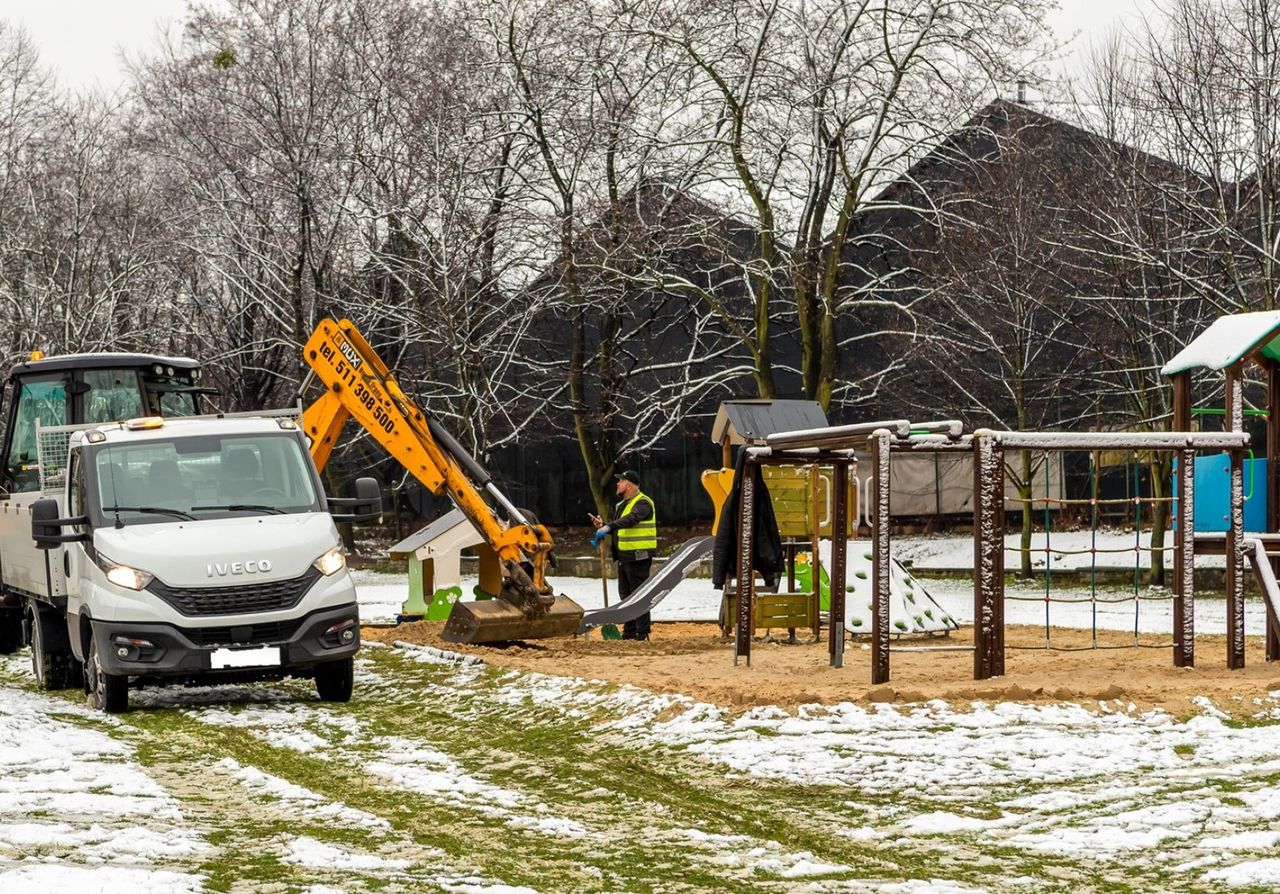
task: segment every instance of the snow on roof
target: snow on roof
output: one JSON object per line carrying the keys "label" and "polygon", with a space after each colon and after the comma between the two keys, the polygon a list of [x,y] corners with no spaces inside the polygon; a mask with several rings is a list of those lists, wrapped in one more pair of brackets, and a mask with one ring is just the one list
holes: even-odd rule
{"label": "snow on roof", "polygon": [[1280,311],[1262,311],[1222,316],[1214,321],[1208,328],[1188,344],[1161,369],[1162,375],[1170,376],[1196,369],[1221,370],[1236,363],[1254,350],[1260,348],[1263,355],[1280,361]]}
{"label": "snow on roof", "polygon": [[[462,524],[470,528],[471,524],[467,516],[458,509],[454,508],[418,531],[409,535],[388,549],[388,556],[393,559],[408,558],[430,544],[438,538],[451,532]],[[478,543],[481,538],[477,534],[474,539]],[[424,554],[418,558],[428,558]]]}
{"label": "snow on roof", "polygon": [[719,407],[712,429],[712,442],[721,443],[727,433],[731,444],[762,444],[767,436],[778,432],[825,428],[828,424],[825,412],[816,401],[749,399],[723,402]]}

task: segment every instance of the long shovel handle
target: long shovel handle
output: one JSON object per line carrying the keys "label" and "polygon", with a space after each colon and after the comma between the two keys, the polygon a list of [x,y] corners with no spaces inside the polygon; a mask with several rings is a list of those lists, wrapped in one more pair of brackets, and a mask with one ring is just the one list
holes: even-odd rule
{"label": "long shovel handle", "polygon": [[606,608],[609,604],[606,565],[606,545],[602,542],[598,548],[600,576],[602,584],[603,602]]}

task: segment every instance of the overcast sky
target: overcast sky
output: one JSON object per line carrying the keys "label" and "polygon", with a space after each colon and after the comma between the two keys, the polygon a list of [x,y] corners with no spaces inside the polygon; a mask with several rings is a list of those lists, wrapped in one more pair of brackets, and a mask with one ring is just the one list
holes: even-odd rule
{"label": "overcast sky", "polygon": [[[122,51],[136,56],[138,52],[155,44],[159,30],[180,21],[185,15],[188,0],[0,0],[0,20],[23,24],[40,47],[43,62],[55,71],[62,85],[73,88],[100,86],[111,90],[121,84],[125,76],[120,60]],[[1060,0],[1060,8],[1051,21],[1064,41],[1079,31],[1072,48],[1079,48],[1111,28],[1133,22],[1140,13],[1154,11],[1158,0]]]}

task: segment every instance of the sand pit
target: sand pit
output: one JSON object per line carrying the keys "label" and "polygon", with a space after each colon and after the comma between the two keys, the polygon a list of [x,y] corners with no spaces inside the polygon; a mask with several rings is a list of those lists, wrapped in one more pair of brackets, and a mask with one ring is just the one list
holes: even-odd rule
{"label": "sand pit", "polygon": [[[364,638],[388,643],[399,640],[478,655],[491,665],[637,685],[657,692],[680,693],[715,704],[739,707],[849,701],[910,703],[939,698],[959,706],[974,700],[1135,704],[1140,709],[1159,707],[1181,718],[1200,711],[1190,700],[1202,695],[1231,715],[1245,717],[1280,705],[1280,663],[1264,663],[1261,638],[1248,639],[1246,669],[1227,671],[1225,637],[1204,636],[1196,639],[1196,668],[1174,669],[1167,637],[1142,636],[1145,648],[1091,648],[1091,633],[1076,629],[1054,629],[1052,637],[1055,647],[1081,649],[1077,651],[1044,651],[1044,628],[1007,627],[1006,677],[978,682],[972,679],[972,651],[893,652],[891,684],[877,687],[870,685],[870,650],[857,642],[846,645],[844,668],[829,668],[827,642],[794,645],[755,642],[751,667],[732,665],[732,644],[721,641],[717,626],[707,623],[655,623],[650,642],[606,641],[599,638],[550,640],[504,646],[460,646],[440,640],[441,623],[419,622],[387,628],[364,628]],[[947,637],[894,642],[895,648],[972,646],[972,631],[967,627]],[[1103,647],[1132,645],[1133,635],[1100,630],[1098,642]]]}

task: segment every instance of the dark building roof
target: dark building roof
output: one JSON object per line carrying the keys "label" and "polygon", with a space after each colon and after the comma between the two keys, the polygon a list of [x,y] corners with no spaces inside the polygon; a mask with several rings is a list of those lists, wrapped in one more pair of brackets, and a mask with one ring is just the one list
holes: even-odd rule
{"label": "dark building roof", "polygon": [[[968,289],[976,300],[1002,286],[1025,289],[1057,304],[1057,317],[1071,316],[1078,333],[1106,325],[1093,303],[1073,300],[1084,296],[1121,295],[1126,287],[1099,259],[1110,252],[1102,229],[1120,219],[1137,229],[1174,226],[1156,192],[1168,186],[1191,191],[1205,188],[1204,180],[1171,162],[1108,139],[1015,102],[996,99],[882,190],[854,222],[843,249],[842,288],[875,299],[861,304],[855,300],[841,325],[844,338],[859,332],[886,332],[886,337],[869,341],[842,369],[842,378],[853,381],[875,369],[898,368],[864,412],[881,416],[930,399],[938,404],[929,411],[967,415],[1011,400],[1003,381],[1001,359],[992,351],[975,351],[961,358],[967,376],[961,388],[938,375],[928,346],[915,343],[915,332],[944,335]],[[1065,370],[1096,361],[1096,340],[1083,336],[1074,344],[1048,344],[1037,363],[1042,405],[1029,423],[1038,426],[1073,423],[1091,400],[1082,389],[1055,388]],[[992,420],[969,417],[976,424]]]}

